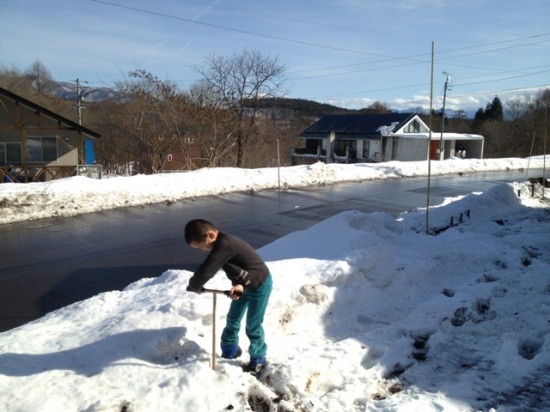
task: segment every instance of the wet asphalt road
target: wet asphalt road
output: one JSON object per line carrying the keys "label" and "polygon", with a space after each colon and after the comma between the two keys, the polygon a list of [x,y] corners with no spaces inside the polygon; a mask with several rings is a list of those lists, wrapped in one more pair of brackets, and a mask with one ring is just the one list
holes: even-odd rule
{"label": "wet asphalt road", "polygon": [[[383,211],[396,216],[403,211],[426,206],[427,177],[378,181],[368,181],[285,191],[266,191],[251,193],[238,193],[184,200],[170,205],[162,204],[121,209],[83,215],[72,218],[56,218],[1,225],[0,266],[0,331],[5,331],[40,317],[48,312],[105,291],[121,289],[140,278],[158,276],[168,269],[183,269],[192,270],[202,261],[203,254],[186,246],[183,237],[183,228],[188,220],[201,217],[213,221],[222,229],[245,239],[255,247],[259,248],[288,233],[306,228],[340,212],[353,209],[366,212]],[[526,172],[498,172],[459,176],[431,177],[430,205],[438,204],[446,197],[486,190],[500,183],[526,180]],[[528,176],[539,176],[532,170]]]}

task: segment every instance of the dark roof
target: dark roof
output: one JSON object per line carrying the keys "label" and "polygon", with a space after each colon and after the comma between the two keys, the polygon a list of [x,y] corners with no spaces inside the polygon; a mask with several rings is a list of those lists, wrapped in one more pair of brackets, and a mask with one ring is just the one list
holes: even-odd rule
{"label": "dark roof", "polygon": [[327,115],[322,117],[315,123],[302,132],[299,137],[306,138],[326,138],[330,132],[334,131],[337,139],[360,138],[366,138],[380,135],[379,128],[383,126],[391,126],[393,122],[398,124],[391,130],[396,130],[416,115],[408,113],[385,113],[381,114],[355,114]]}
{"label": "dark roof", "polygon": [[21,104],[28,107],[53,119],[77,131],[78,132],[94,138],[100,138],[102,134],[100,134],[80,125],[79,124],[53,112],[37,104],[30,101],[7,90],[0,87],[0,94],[12,100],[17,104]]}

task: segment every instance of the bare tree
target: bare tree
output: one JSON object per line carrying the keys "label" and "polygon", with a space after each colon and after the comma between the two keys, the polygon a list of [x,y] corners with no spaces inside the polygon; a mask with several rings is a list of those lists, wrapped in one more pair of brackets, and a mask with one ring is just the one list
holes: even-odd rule
{"label": "bare tree", "polygon": [[258,109],[258,102],[262,99],[270,97],[280,97],[284,95],[282,78],[286,68],[278,62],[278,58],[273,58],[255,49],[246,49],[242,52],[228,57],[224,57],[212,54],[207,58],[205,64],[194,69],[203,76],[203,87],[207,88],[219,107],[229,109],[236,113],[237,117],[236,129],[234,133],[236,141],[236,167],[244,167],[246,145],[252,133]]}
{"label": "bare tree", "polygon": [[[230,161],[234,159],[233,153],[237,143],[235,130],[238,128],[238,119],[235,112],[219,104],[219,98],[205,81],[201,81],[191,87],[190,92],[191,99],[196,106],[195,115],[188,130],[188,136],[195,145],[200,147],[200,163],[209,167],[228,165]],[[189,153],[189,159],[194,157]]]}
{"label": "bare tree", "polygon": [[143,70],[138,70],[128,75],[136,81],[119,84],[119,88],[130,97],[129,103],[125,105],[124,119],[119,124],[121,128],[121,134],[136,141],[139,153],[139,159],[145,172],[158,172],[162,170],[168,155],[181,147],[181,142],[184,137],[184,129],[189,101],[188,97],[178,91],[176,85],[168,81],[161,81],[155,76]]}
{"label": "bare tree", "polygon": [[28,76],[33,83],[35,87],[38,94],[49,93],[53,88],[55,83],[53,77],[51,73],[41,61],[35,60],[31,65],[25,72],[25,75]]}
{"label": "bare tree", "polygon": [[512,120],[516,120],[520,118],[525,115],[528,110],[532,100],[529,96],[517,96],[508,100],[506,107],[506,117]]}
{"label": "bare tree", "polygon": [[3,65],[0,65],[0,87],[4,88],[22,96],[29,97],[32,87],[29,83],[25,78],[20,70],[14,67],[9,68]]}
{"label": "bare tree", "polygon": [[236,140],[233,131],[235,127],[235,116],[233,112],[223,109],[212,107],[205,107],[200,109],[199,114],[195,119],[198,128],[199,138],[192,141],[200,145],[200,152],[209,167],[230,166],[229,162],[234,161],[234,149],[236,144]]}
{"label": "bare tree", "polygon": [[131,164],[135,161],[140,158],[140,145],[138,139],[134,139],[134,127],[131,104],[130,102],[121,102],[108,101],[98,104],[87,104],[87,115],[89,127],[101,133],[102,137],[95,142],[95,145],[97,162],[101,164],[106,173],[121,174],[125,174],[129,173]]}
{"label": "bare tree", "polygon": [[363,113],[369,114],[370,113],[388,113],[391,111],[385,103],[378,101],[376,101],[372,103],[366,108],[361,109],[360,112]]}

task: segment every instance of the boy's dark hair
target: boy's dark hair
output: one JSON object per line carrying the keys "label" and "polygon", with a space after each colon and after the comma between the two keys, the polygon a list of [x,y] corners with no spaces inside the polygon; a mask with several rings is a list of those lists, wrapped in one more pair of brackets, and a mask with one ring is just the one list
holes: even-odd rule
{"label": "boy's dark hair", "polygon": [[206,220],[202,219],[196,219],[188,222],[185,227],[185,239],[187,244],[194,243],[198,243],[204,240],[209,230],[218,230],[212,223]]}

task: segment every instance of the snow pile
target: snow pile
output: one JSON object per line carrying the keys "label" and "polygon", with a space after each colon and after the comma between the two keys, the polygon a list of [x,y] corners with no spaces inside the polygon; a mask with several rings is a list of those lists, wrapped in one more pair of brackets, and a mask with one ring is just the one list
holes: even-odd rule
{"label": "snow pile", "polygon": [[[450,200],[430,210],[430,234],[424,233],[425,215],[421,210],[404,214],[398,220],[382,213],[343,212],[306,230],[290,234],[259,250],[274,275],[274,288],[266,318],[269,366],[260,381],[241,371],[239,360],[217,360],[216,371],[210,368],[212,336],[212,296],[184,292],[191,272],[173,269],[154,279],[142,279],[120,292],[107,292],[48,314],[43,318],[0,335],[0,409],[7,411],[195,411],[405,411],[548,410],[550,406],[550,277],[550,210],[546,200],[527,197],[528,188],[519,184],[505,184],[483,193]],[[222,325],[229,300],[218,296],[217,325]],[[228,288],[226,277],[219,273],[208,285],[212,287]],[[313,166],[309,171],[326,168],[338,175],[339,166]],[[461,221],[450,226],[450,217],[464,213]],[[248,342],[243,332],[241,342],[245,349]],[[385,165],[397,174],[398,166]],[[373,169],[359,165],[354,171]],[[143,192],[155,190],[142,187]]]}
{"label": "snow pile", "polygon": [[[228,168],[201,169],[189,172],[154,175],[139,175],[131,177],[117,177],[100,180],[95,180],[80,176],[42,183],[16,184],[0,184],[0,224],[35,219],[54,217],[66,217],[108,209],[166,202],[176,202],[180,199],[242,191],[252,191],[270,189],[285,189],[336,183],[342,181],[356,181],[402,177],[423,176],[427,174],[427,162],[393,162],[373,164],[331,164],[317,163],[312,165],[277,168],[248,169]],[[431,173],[436,175],[512,169],[543,168],[543,159],[511,159],[453,159],[440,162],[432,162]]]}

